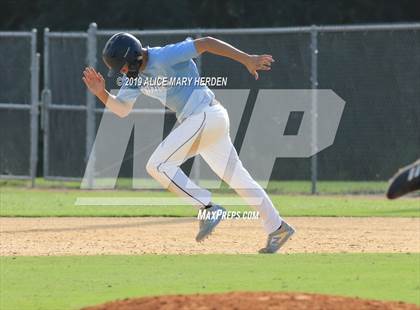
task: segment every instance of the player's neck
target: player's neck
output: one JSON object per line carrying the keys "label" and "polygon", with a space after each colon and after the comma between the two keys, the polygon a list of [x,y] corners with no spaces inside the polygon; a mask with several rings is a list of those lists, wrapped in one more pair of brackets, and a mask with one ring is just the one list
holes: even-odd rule
{"label": "player's neck", "polygon": [[139,72],[141,72],[146,68],[148,60],[148,50],[143,48],[142,51],[142,63],[139,69]]}

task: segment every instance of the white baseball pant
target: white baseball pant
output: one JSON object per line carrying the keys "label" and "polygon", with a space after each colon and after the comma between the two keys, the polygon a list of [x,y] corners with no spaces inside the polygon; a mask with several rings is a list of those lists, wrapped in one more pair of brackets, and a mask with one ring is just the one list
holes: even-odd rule
{"label": "white baseball pant", "polygon": [[226,109],[215,100],[213,105],[209,105],[203,112],[188,117],[164,139],[151,156],[146,166],[147,172],[165,188],[185,198],[192,204],[200,208],[209,204],[211,200],[211,193],[195,184],[180,168],[181,164],[193,156],[201,155],[213,171],[242,197],[245,201],[259,212],[265,230],[268,234],[276,230],[280,227],[282,220],[269,197],[262,187],[253,179],[243,165],[231,141],[229,133],[229,118]]}

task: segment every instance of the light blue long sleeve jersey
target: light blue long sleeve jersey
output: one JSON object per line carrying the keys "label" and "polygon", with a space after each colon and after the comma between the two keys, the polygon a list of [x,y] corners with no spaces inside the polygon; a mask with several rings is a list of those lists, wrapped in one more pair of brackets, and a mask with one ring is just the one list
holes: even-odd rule
{"label": "light blue long sleeve jersey", "polygon": [[[156,47],[148,48],[148,59],[145,69],[141,72],[136,80],[130,79],[124,76],[121,87],[117,95],[118,100],[125,103],[134,103],[141,92],[149,96],[157,99],[171,110],[176,112],[177,118],[181,121],[191,115],[199,113],[211,103],[214,98],[214,94],[207,86],[196,82],[200,77],[197,67],[192,58],[198,57],[198,53],[192,40],[188,39],[187,40],[174,44],[167,45],[163,47]],[[167,83],[161,87],[149,83],[157,78],[169,80],[180,82],[183,77],[183,83],[179,85]],[[144,83],[148,80],[149,84]]]}

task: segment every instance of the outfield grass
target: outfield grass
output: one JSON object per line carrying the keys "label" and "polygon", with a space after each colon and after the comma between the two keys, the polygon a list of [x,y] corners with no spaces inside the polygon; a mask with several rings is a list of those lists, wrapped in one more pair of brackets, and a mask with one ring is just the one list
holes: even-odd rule
{"label": "outfield grass", "polygon": [[266,256],[256,255],[239,255],[154,256],[150,255],[134,256],[32,257],[1,257],[0,305],[2,309],[76,309],[80,307],[128,297],[173,294],[204,293],[235,291],[296,291],[340,295],[382,300],[398,300],[420,304],[420,254],[295,254]]}
{"label": "outfield grass", "polygon": [[[162,191],[151,192],[137,191],[92,191],[70,190],[29,189],[13,187],[1,188],[0,195],[0,216],[26,216],[30,217],[57,216],[196,216],[196,210],[192,207],[187,205],[173,206],[158,205],[154,206],[76,206],[75,201],[79,197],[174,197],[170,193]],[[283,216],[351,216],[362,217],[369,216],[392,217],[420,217],[420,203],[418,199],[406,198],[390,201],[380,196],[339,196],[283,195],[273,194],[271,196],[275,205]],[[249,210],[249,206],[232,206],[227,209],[244,210]],[[220,194],[219,198],[225,197],[229,194]],[[217,195],[213,200],[218,201]]]}
{"label": "outfield grass", "polygon": [[[388,183],[384,181],[318,181],[317,184],[318,193],[323,194],[384,194],[387,189]],[[276,194],[307,194],[311,193],[311,181],[281,181],[273,180],[269,182],[267,190],[269,193]],[[37,188],[75,189],[80,189],[80,182],[76,181],[65,181],[47,180],[43,178],[37,178],[35,183]],[[30,181],[20,180],[0,180],[0,187],[29,187],[31,183]],[[128,190],[132,189],[132,180],[125,178],[118,178],[115,188]],[[217,191],[224,192],[230,191],[225,183],[220,190]],[[200,182],[201,185],[206,186],[206,180]]]}

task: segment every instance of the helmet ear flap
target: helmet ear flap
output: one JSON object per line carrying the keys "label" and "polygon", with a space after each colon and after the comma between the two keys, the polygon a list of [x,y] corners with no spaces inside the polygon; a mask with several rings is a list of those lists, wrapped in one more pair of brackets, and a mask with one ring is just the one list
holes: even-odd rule
{"label": "helmet ear flap", "polygon": [[138,58],[130,63],[127,63],[128,67],[127,77],[132,78],[130,77],[134,77],[134,78],[138,76],[140,68],[143,62],[143,61],[141,54]]}

